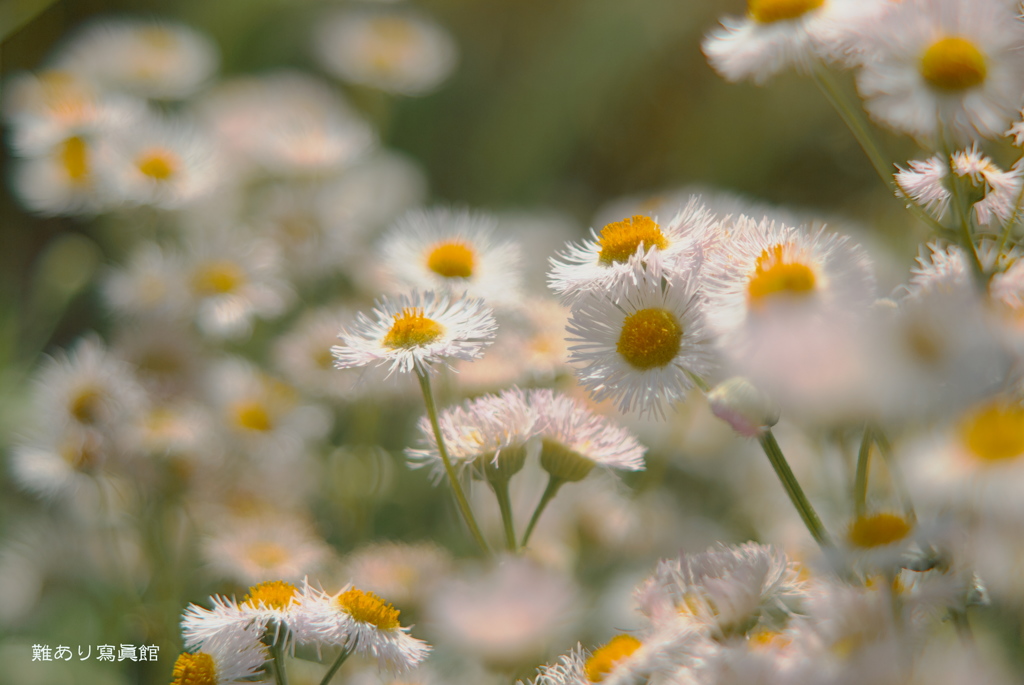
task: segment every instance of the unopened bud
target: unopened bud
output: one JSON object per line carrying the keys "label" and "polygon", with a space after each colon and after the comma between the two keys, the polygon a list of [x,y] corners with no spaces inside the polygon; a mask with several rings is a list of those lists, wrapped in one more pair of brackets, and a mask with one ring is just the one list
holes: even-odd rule
{"label": "unopened bud", "polygon": [[758,389],[746,379],[741,377],[733,377],[716,386],[707,396],[713,414],[727,423],[740,435],[746,437],[756,437],[779,421],[780,411],[775,402],[767,395]]}

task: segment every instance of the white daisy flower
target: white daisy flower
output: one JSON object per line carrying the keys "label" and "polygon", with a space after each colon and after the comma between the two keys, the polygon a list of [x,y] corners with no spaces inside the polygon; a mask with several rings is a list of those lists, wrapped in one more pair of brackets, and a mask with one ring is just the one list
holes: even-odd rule
{"label": "white daisy flower", "polygon": [[58,430],[67,426],[107,430],[123,426],[146,407],[146,394],[134,377],[131,367],[107,349],[97,336],[88,336],[80,339],[69,353],[63,351],[45,362],[37,372],[34,391],[35,416],[40,425]]}
{"label": "white daisy flower", "polygon": [[287,282],[281,277],[279,254],[272,244],[257,238],[244,229],[235,227],[228,229],[220,228],[202,232],[188,241],[183,261],[190,307],[200,332],[213,338],[244,338],[250,333],[257,318],[270,319],[282,314],[291,302],[294,294]]}
{"label": "white daisy flower", "polygon": [[647,262],[657,258],[665,271],[679,271],[685,274],[698,268],[701,252],[713,243],[717,222],[695,196],[663,227],[647,216],[637,215],[606,225],[599,233],[591,231],[592,239],[580,245],[572,244],[559,256],[550,260],[549,287],[561,297],[564,303],[574,305],[587,293],[616,292],[627,283],[636,282],[636,273]]}
{"label": "white daisy flower", "polygon": [[[401,626],[399,619],[400,612],[390,604],[373,593],[349,585],[334,595],[312,592],[305,595],[301,604],[302,611],[306,613],[309,627],[308,639],[319,643],[344,646],[348,651],[375,657],[380,667],[399,672],[408,670],[420,664],[432,649],[426,642],[408,635],[410,628]],[[296,637],[302,642],[305,635],[301,633]]]}
{"label": "white daisy flower", "polygon": [[420,13],[407,8],[386,10],[360,7],[346,9],[329,16],[319,25],[314,42],[315,56],[328,71],[344,81],[404,95],[421,95],[433,90],[450,75],[456,65],[458,54],[456,45],[445,29]]}
{"label": "white daisy flower", "polygon": [[770,628],[784,627],[799,604],[807,598],[808,593],[795,564],[776,548],[753,543],[747,543],[734,547],[720,545],[700,554],[682,555],[677,559],[661,561],[654,575],[636,591],[641,611],[655,623],[682,619],[717,637],[750,633],[758,625]]}
{"label": "white daisy flower", "polygon": [[321,176],[335,174],[345,169],[371,150],[377,141],[372,129],[335,91],[319,80],[298,72],[280,71],[254,77],[239,78],[222,83],[200,103],[200,112],[240,166],[253,165],[267,173],[286,176]]}
{"label": "white daisy flower", "polygon": [[56,432],[47,431],[31,439],[12,444],[8,466],[12,479],[20,488],[46,499],[58,499],[83,488],[93,487],[95,478],[111,455],[111,444],[97,431],[85,428],[69,427]]}
{"label": "white daisy flower", "polygon": [[635,284],[626,282],[607,294],[591,293],[579,300],[566,328],[570,335],[570,363],[579,365],[576,371],[580,381],[591,393],[595,401],[610,399],[617,402],[622,412],[636,411],[664,416],[666,406],[681,401],[693,385],[689,374],[706,375],[713,367],[713,349],[703,323],[702,298],[698,291],[695,277],[663,276],[649,264],[637,265],[634,271]]}
{"label": "white daisy flower", "polygon": [[[538,412],[527,399],[526,392],[514,387],[497,395],[488,395],[467,401],[460,406],[445,408],[438,418],[448,455],[457,471],[475,467],[480,474],[489,467],[505,471],[509,477],[522,468],[526,455],[527,443],[537,434]],[[429,466],[434,480],[439,482],[446,474],[429,417],[423,416],[418,423],[420,442],[427,447],[420,449],[407,448],[406,455],[415,466]]]}
{"label": "white daisy flower", "polygon": [[208,645],[229,642],[244,635],[255,634],[259,640],[270,626],[273,630],[273,642],[290,641],[292,628],[303,625],[299,602],[305,595],[307,584],[302,591],[294,584],[278,580],[261,582],[250,587],[241,602],[234,599],[221,596],[211,596],[212,610],[191,603],[184,613],[181,623],[183,639],[187,648],[205,649]]}
{"label": "white daisy flower", "polygon": [[322,438],[330,428],[330,417],[322,407],[302,402],[302,398],[293,387],[264,373],[242,358],[230,358],[218,363],[207,375],[208,392],[214,409],[219,412],[230,444],[234,444],[248,454],[278,461],[299,457],[307,445]]}
{"label": "white daisy flower", "polygon": [[979,191],[984,192],[984,198],[974,204],[975,217],[980,225],[987,225],[995,221],[1004,222],[1018,212],[1024,178],[1019,162],[1008,171],[1002,170],[974,144],[971,148],[953,153],[948,165],[938,154],[924,161],[911,161],[907,170],[902,169],[895,175],[900,192],[924,207],[937,218],[942,219],[948,210],[952,195],[945,182],[951,168],[955,175],[969,180]]}
{"label": "white daisy flower", "polygon": [[882,22],[873,23],[860,37],[865,60],[857,78],[857,85],[870,115],[880,123],[918,138],[935,141],[942,136],[957,142],[979,136],[991,138],[1003,135],[1021,106],[1024,92],[1024,54],[1018,48],[1024,37],[1024,27],[1011,4],[1002,0],[904,0],[891,8]]}
{"label": "white daisy flower", "polygon": [[851,0],[748,0],[746,17],[727,17],[722,20],[722,26],[705,37],[701,47],[713,68],[728,81],[750,80],[762,85],[771,77],[790,67],[805,71],[816,56],[815,36],[831,28],[838,17],[845,16],[844,11]]}
{"label": "white daisy flower", "polygon": [[330,548],[305,520],[277,513],[248,519],[234,519],[221,526],[204,540],[202,552],[209,565],[219,576],[246,584],[256,583],[275,579],[296,582],[320,568],[330,556]]}
{"label": "white daisy flower", "polygon": [[12,186],[16,195],[27,210],[44,215],[66,216],[93,215],[106,209],[111,205],[112,200],[107,192],[97,184],[97,162],[102,168],[103,160],[96,161],[97,146],[94,139],[80,135],[73,135],[61,141],[45,154],[17,160],[12,171]]}
{"label": "white daisy flower", "polygon": [[920,440],[910,448],[906,465],[908,479],[916,499],[938,506],[952,506],[958,509],[1019,524],[1023,509],[1018,493],[1024,482],[1024,406],[1019,398],[1003,395],[981,401],[960,415],[950,427],[928,438]]}
{"label": "white daisy flower", "polygon": [[[581,645],[559,659],[557,664],[543,666],[538,669],[538,676],[532,681],[532,685],[591,685],[598,683],[605,685],[633,685],[641,682],[660,683],[673,681],[665,677],[675,673],[686,664],[695,662],[699,650],[695,646],[701,637],[694,631],[679,630],[676,639],[669,641],[659,634],[643,635],[639,638],[629,633],[620,633],[604,644],[592,650],[585,650]],[[687,645],[683,635],[692,639],[693,645]]]}
{"label": "white daisy flower", "polygon": [[925,160],[911,160],[906,169],[899,167],[895,177],[897,184],[897,196],[904,195],[925,209],[933,216],[939,219],[945,216],[948,209],[952,193],[946,187],[944,182],[949,173],[949,164],[939,155],[935,155]]}
{"label": "white daisy flower", "polygon": [[734,239],[715,253],[706,270],[707,314],[709,327],[723,337],[741,336],[755,332],[757,324],[773,317],[809,317],[839,313],[863,314],[874,299],[874,279],[870,262],[864,250],[844,236],[819,230],[813,234],[781,224],[742,217],[737,220]]}
{"label": "white daisy flower", "polygon": [[177,209],[211,194],[221,182],[220,160],[217,148],[201,129],[187,121],[145,116],[124,129],[108,132],[102,139],[96,153],[100,162],[96,168],[102,171],[101,182],[114,199],[129,203],[151,205],[165,209]]}
{"label": "white daisy flower", "polygon": [[260,640],[261,636],[253,631],[236,631],[225,638],[207,642],[200,651],[180,653],[174,664],[171,677],[171,685],[239,685],[253,682],[254,678],[263,675],[263,667],[270,655]]}
{"label": "white daisy flower", "polygon": [[628,471],[643,470],[645,449],[628,429],[614,425],[605,417],[595,413],[571,397],[545,389],[530,391],[528,403],[538,418],[536,432],[542,442],[541,465],[554,476],[568,480],[581,480],[595,466]]}
{"label": "white daisy flower", "polygon": [[492,312],[478,299],[452,299],[447,295],[437,295],[433,292],[414,291],[395,300],[384,298],[378,301],[373,312],[373,319],[360,312],[351,326],[341,331],[338,336],[344,344],[330,348],[336,359],[335,366],[340,369],[370,365],[388,365],[391,371],[426,373],[439,363],[448,364],[451,359],[474,359],[482,355],[484,348],[492,342],[496,327]]}
{"label": "white daisy flower", "polygon": [[518,245],[510,241],[498,241],[493,237],[498,222],[491,216],[460,210],[455,211],[442,208],[415,210],[401,217],[381,244],[380,253],[387,273],[394,282],[403,286],[482,298],[489,303],[506,306],[518,303],[520,296],[520,250]]}
{"label": "white daisy flower", "polygon": [[80,30],[59,50],[55,58],[57,65],[81,74],[106,88],[127,91],[146,97],[180,99],[191,95],[211,77],[217,68],[219,60],[215,45],[205,36],[183,24],[165,21],[144,21],[120,19],[94,22]]}

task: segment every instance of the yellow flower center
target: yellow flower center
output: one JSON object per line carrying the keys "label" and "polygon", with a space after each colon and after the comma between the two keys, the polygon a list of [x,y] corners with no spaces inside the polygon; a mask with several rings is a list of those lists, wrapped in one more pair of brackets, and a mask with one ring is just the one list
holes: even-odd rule
{"label": "yellow flower center", "polygon": [[72,182],[79,183],[85,181],[89,175],[88,150],[85,140],[79,136],[73,136],[65,139],[60,148],[60,159],[67,176]]}
{"label": "yellow flower center", "polygon": [[423,310],[418,308],[404,308],[401,313],[394,316],[394,322],[382,342],[383,346],[394,349],[401,348],[407,349],[426,345],[435,341],[444,334],[444,327],[437,322],[424,316]]}
{"label": "yellow flower center", "polygon": [[599,683],[612,671],[617,664],[637,651],[643,645],[638,639],[626,634],[620,634],[611,639],[607,644],[595,650],[584,666],[585,674],[590,683]]}
{"label": "yellow flower center", "polygon": [[247,594],[244,598],[242,604],[254,608],[258,608],[262,605],[267,608],[280,610],[284,610],[289,607],[298,591],[296,587],[290,583],[278,580],[279,581],[266,581],[250,587]]}
{"label": "yellow flower center", "polygon": [[475,255],[471,247],[461,242],[447,242],[436,246],[431,251],[428,257],[427,264],[428,268],[435,273],[445,278],[469,278],[473,275],[475,263]]}
{"label": "yellow flower center", "polygon": [[792,644],[792,637],[778,631],[761,628],[751,634],[748,639],[748,644],[751,648],[764,651],[784,649]]}
{"label": "yellow flower center", "polygon": [[144,175],[156,181],[167,181],[177,173],[180,162],[179,158],[169,150],[161,148],[154,148],[148,150],[137,158],[136,165],[139,171]]}
{"label": "yellow flower center", "polygon": [[205,652],[191,653],[186,652],[179,655],[173,667],[171,685],[215,685],[219,682],[214,658]]}
{"label": "yellow flower center", "polygon": [[86,386],[73,395],[68,405],[68,411],[75,420],[83,424],[94,424],[98,422],[101,414],[104,395],[99,389],[92,386]]}
{"label": "yellow flower center", "polygon": [[814,291],[816,284],[816,276],[809,266],[793,259],[793,256],[784,244],[778,244],[763,251],[756,261],[755,270],[747,286],[749,298],[752,305],[757,306],[773,295],[782,294],[793,296],[803,296]]}
{"label": "yellow flower center", "polygon": [[609,265],[615,262],[624,262],[634,255],[641,244],[646,248],[657,247],[662,250],[668,247],[668,240],[661,231],[659,225],[647,216],[637,215],[606,225],[602,230],[598,242],[600,247],[599,260],[602,265]]}
{"label": "yellow flower center", "polygon": [[192,287],[199,294],[203,296],[219,295],[234,292],[245,280],[244,270],[236,263],[228,260],[213,260],[200,265],[193,274],[192,281]]}
{"label": "yellow flower center", "polygon": [[266,541],[261,541],[249,545],[247,549],[247,555],[248,559],[258,566],[264,569],[270,569],[275,568],[286,562],[289,557],[288,551],[281,545],[277,543]]}
{"label": "yellow flower center", "polygon": [[147,27],[139,30],[138,35],[142,42],[155,49],[165,51],[173,49],[177,46],[177,38],[173,32],[163,27],[155,27]]}
{"label": "yellow flower center", "polygon": [[974,43],[962,37],[950,36],[934,42],[922,55],[920,63],[920,74],[934,88],[944,91],[960,91],[977,86],[985,81],[987,74],[987,64],[985,56]]}
{"label": "yellow flower center", "polygon": [[381,17],[374,20],[371,24],[371,28],[373,41],[367,45],[367,59],[372,66],[385,74],[389,74],[397,70],[403,62],[407,61],[416,48],[418,40],[418,35],[412,24],[407,20],[396,17]]}
{"label": "yellow flower center", "polygon": [[236,403],[232,406],[232,413],[236,425],[244,429],[259,432],[267,432],[273,428],[273,421],[266,405],[258,400],[244,400]]}
{"label": "yellow flower center", "polygon": [[811,11],[820,7],[824,4],[824,0],[748,0],[748,13],[756,22],[764,24],[778,21],[795,19]]}
{"label": "yellow flower center", "polygon": [[399,619],[400,612],[391,605],[373,593],[352,588],[340,594],[336,601],[339,607],[357,621],[374,625],[381,630],[388,631],[396,629],[400,626]]}
{"label": "yellow flower center", "polygon": [[959,428],[961,439],[972,455],[981,460],[994,462],[1024,456],[1024,405],[997,400],[972,412],[962,422]]}
{"label": "yellow flower center", "polygon": [[616,347],[617,352],[633,367],[639,370],[645,370],[664,366],[673,361],[680,349],[684,331],[672,312],[658,308],[649,308],[636,311],[625,318]]}
{"label": "yellow flower center", "polygon": [[913,527],[912,523],[902,516],[894,513],[883,512],[858,516],[851,524],[848,530],[847,535],[849,542],[856,547],[868,549],[888,545],[903,539],[909,534]]}
{"label": "yellow flower center", "polygon": [[100,462],[100,454],[95,440],[86,440],[79,441],[71,440],[64,442],[59,449],[59,453],[66,463],[76,470],[81,471],[87,471]]}
{"label": "yellow flower center", "polygon": [[312,355],[312,360],[317,368],[327,370],[333,368],[334,361],[334,357],[329,347],[322,347],[315,350]]}

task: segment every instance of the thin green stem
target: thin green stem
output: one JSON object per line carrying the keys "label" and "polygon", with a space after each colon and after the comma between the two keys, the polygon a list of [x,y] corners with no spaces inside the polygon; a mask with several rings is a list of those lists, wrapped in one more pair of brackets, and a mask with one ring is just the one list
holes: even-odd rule
{"label": "thin green stem", "polygon": [[285,668],[284,637],[274,640],[271,648],[271,652],[274,665],[274,669],[275,685],[288,685],[288,680]]}
{"label": "thin green stem", "polygon": [[918,218],[940,234],[945,233],[947,229],[914,200],[900,185],[893,172],[893,165],[887,161],[873,137],[869,126],[858,108],[850,104],[832,75],[824,66],[818,65],[811,71],[816,84],[851,132],[884,184],[908,203],[908,207]]}
{"label": "thin green stem", "polygon": [[954,171],[951,153],[947,153],[947,162],[949,166],[949,178],[958,225],[960,241],[964,250],[968,253],[975,278],[980,286],[984,288],[988,284],[984,269],[974,243],[970,210],[971,201],[964,195],[962,186],[963,182]]}
{"label": "thin green stem", "polygon": [[710,385],[700,376],[691,372],[692,371],[687,370],[686,372],[689,377],[699,389],[705,393],[709,393],[712,389]]}
{"label": "thin green stem", "polygon": [[325,674],[319,685],[328,685],[336,673],[347,659],[351,653],[351,650],[346,645],[342,650],[337,659],[333,663],[329,670]]}
{"label": "thin green stem", "polygon": [[873,440],[873,431],[869,424],[865,427],[858,455],[854,485],[853,499],[855,515],[859,517],[865,514],[867,497],[870,459]]}
{"label": "thin green stem", "polygon": [[525,548],[532,533],[542,513],[549,503],[555,496],[560,487],[567,481],[551,476],[544,492],[534,511],[522,540],[521,547]]}
{"label": "thin green stem", "polygon": [[894,456],[891,445],[883,430],[877,425],[872,427],[873,440],[876,444],[899,494],[902,506],[909,519],[916,520],[916,514],[909,493],[909,489]]}
{"label": "thin green stem", "polygon": [[517,546],[509,489],[509,483],[508,479],[501,479],[497,480],[488,480],[497,499],[502,518],[506,541],[508,550],[514,554],[518,551]]}
{"label": "thin green stem", "polygon": [[428,416],[430,420],[440,455],[460,512],[474,538],[485,556],[490,554],[490,550],[480,530],[450,459],[439,423],[437,410],[434,401],[429,378],[426,371],[418,369],[416,371],[424,397]]}
{"label": "thin green stem", "polygon": [[759,442],[792,502],[812,536],[824,550],[834,546],[830,536],[798,482],[789,465],[772,431],[768,429],[759,437]]}

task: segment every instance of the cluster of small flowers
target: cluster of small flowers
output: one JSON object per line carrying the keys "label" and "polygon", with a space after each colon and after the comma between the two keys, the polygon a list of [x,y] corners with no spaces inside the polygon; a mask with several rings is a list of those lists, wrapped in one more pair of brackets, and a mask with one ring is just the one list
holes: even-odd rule
{"label": "cluster of small flowers", "polygon": [[687,683],[698,685],[745,683],[832,684],[864,682],[920,684],[961,682],[963,678],[977,678],[987,683],[1010,683],[1008,674],[961,643],[942,643],[941,651],[922,647],[931,628],[929,618],[955,600],[950,587],[939,577],[907,572],[896,578],[878,577],[865,586],[852,586],[832,576],[815,577],[773,547],[750,543],[734,547],[718,546],[705,552],[662,561],[654,573],[637,588],[634,599],[640,620],[636,627],[618,634],[601,646],[588,651],[580,645],[557,662],[540,668],[532,685],[570,685],[648,683]]}
{"label": "cluster of small flowers", "polygon": [[431,649],[426,643],[411,636],[399,622],[399,611],[375,594],[348,585],[335,594],[328,594],[304,581],[301,588],[285,581],[266,581],[251,587],[242,601],[219,596],[211,597],[212,609],[190,604],[181,622],[186,650],[178,659],[174,668],[173,684],[244,682],[262,671],[265,662],[269,660],[268,645],[281,649],[308,644],[323,647],[341,647],[343,658],[352,653],[370,655],[377,659],[380,666],[396,671],[408,670],[422,662]]}

